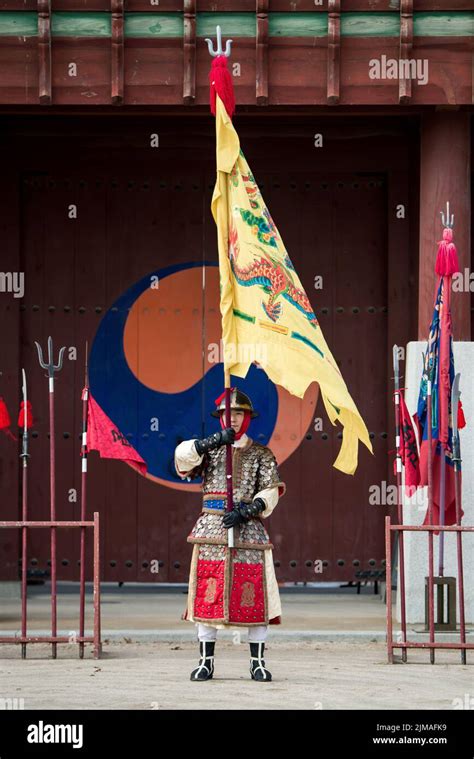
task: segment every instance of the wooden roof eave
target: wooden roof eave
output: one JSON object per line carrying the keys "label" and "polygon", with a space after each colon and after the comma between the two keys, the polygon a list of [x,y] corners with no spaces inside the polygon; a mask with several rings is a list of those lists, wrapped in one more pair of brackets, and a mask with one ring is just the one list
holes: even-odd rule
{"label": "wooden roof eave", "polygon": [[[75,105],[85,101],[91,105],[196,105],[207,101],[209,59],[203,36],[213,34],[214,25],[220,22],[233,43],[232,68],[239,68],[235,80],[237,102],[247,105],[378,105],[464,105],[472,102],[470,69],[474,31],[474,12],[418,12],[418,0],[399,0],[399,12],[342,12],[340,0],[328,0],[327,12],[273,13],[274,0],[256,0],[256,13],[196,13],[196,0],[181,0],[182,13],[165,12],[160,4],[160,12],[132,13],[124,11],[124,0],[112,0],[110,12],[52,12],[50,0],[38,0],[38,13],[0,11],[0,63],[3,73],[3,88],[0,83],[0,104],[38,102],[49,107],[55,101]],[[411,82],[414,74],[420,79],[415,65],[423,59],[430,70],[429,88],[421,89],[428,81]],[[389,61],[381,76],[373,76],[369,69],[378,57]],[[75,66],[78,71],[68,80],[62,66]]]}

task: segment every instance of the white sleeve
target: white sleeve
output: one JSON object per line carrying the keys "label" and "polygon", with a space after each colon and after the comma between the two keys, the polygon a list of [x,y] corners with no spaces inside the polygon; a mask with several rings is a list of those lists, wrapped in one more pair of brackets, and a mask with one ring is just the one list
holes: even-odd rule
{"label": "white sleeve", "polygon": [[198,454],[194,445],[195,439],[183,441],[176,447],[174,457],[175,467],[178,475],[183,479],[185,479],[188,473],[195,467],[201,463],[203,456]]}
{"label": "white sleeve", "polygon": [[271,514],[277,504],[279,500],[279,487],[277,485],[270,487],[266,488],[260,491],[255,494],[254,498],[259,497],[263,499],[267,505],[265,510],[258,515],[262,517],[266,518]]}

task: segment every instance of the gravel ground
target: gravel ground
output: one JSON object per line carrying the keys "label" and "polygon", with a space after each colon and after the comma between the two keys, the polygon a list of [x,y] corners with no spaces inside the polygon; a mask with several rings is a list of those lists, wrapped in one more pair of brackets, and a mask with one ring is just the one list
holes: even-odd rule
{"label": "gravel ground", "polygon": [[77,647],[58,644],[58,658],[52,661],[48,644],[29,645],[27,660],[20,660],[20,646],[3,645],[0,651],[0,709],[4,699],[19,699],[20,709],[220,709],[235,708],[236,698],[243,709],[324,709],[424,709],[451,710],[474,701],[474,682],[472,661],[466,666],[459,664],[459,653],[452,651],[437,651],[435,665],[429,665],[429,651],[409,652],[409,662],[404,664],[397,653],[394,665],[388,664],[385,644],[381,642],[322,642],[268,643],[265,657],[267,666],[273,675],[273,681],[264,683],[252,681],[249,674],[249,648],[246,642],[240,644],[217,640],[214,679],[206,682],[191,682],[188,677],[199,659],[197,643],[133,643],[105,641],[101,660],[92,659],[92,648],[87,646],[84,660],[78,659]]}

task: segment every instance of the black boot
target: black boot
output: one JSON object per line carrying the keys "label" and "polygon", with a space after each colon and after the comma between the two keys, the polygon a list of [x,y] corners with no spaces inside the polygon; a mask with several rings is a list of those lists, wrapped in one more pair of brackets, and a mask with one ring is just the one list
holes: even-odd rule
{"label": "black boot", "polygon": [[265,667],[265,662],[263,657],[265,642],[250,642],[250,650],[251,654],[250,667],[250,671],[252,679],[260,681],[271,681],[272,679],[271,673]]}
{"label": "black boot", "polygon": [[202,681],[210,679],[213,677],[214,667],[214,653],[215,641],[200,641],[199,644],[201,656],[198,667],[193,670],[190,677],[191,680],[197,680]]}

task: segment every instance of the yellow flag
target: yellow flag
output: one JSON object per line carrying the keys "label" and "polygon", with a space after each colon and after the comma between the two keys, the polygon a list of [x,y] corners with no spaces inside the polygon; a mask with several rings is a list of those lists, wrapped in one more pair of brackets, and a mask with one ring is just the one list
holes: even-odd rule
{"label": "yellow flag", "polygon": [[272,381],[302,399],[307,388],[313,381],[318,382],[325,407],[332,425],[338,420],[343,426],[343,442],[334,466],[345,473],[353,474],[357,467],[359,439],[372,453],[372,447],[366,426],[353,401],[338,367],[328,347],[310,303],[242,152],[237,133],[220,98],[216,95],[217,178],[211,205],[211,209],[217,226],[220,279],[220,302],[225,370],[238,377],[245,377],[252,362],[258,362]]}

